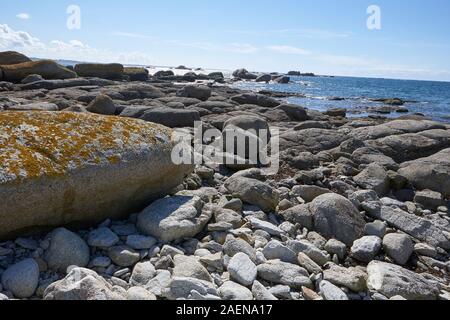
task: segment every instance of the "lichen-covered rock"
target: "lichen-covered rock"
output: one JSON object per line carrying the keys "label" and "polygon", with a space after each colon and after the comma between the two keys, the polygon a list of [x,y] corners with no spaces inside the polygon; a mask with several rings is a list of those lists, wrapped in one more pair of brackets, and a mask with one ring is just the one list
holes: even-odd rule
{"label": "lichen-covered rock", "polygon": [[36,61],[25,62],[17,64],[11,65],[2,65],[3,75],[3,80],[11,82],[19,82],[25,78],[30,75],[37,74],[41,76],[45,79],[68,79],[77,77],[76,73],[62,66],[51,60],[42,60]]}
{"label": "lichen-covered rock", "polygon": [[171,139],[171,130],[162,126],[133,119],[101,116],[90,114],[63,112],[7,112],[0,113],[0,205],[0,239],[41,228],[54,227],[71,223],[90,223],[99,222],[107,218],[119,218],[142,209],[153,200],[165,195],[182,181],[185,176],[193,170],[191,165],[176,165],[170,160],[174,143]]}
{"label": "lichen-covered rock", "polygon": [[96,77],[113,80],[122,79],[124,73],[124,69],[123,65],[119,64],[101,64],[81,63],[83,64],[78,64],[73,68],[77,74],[82,77]]}

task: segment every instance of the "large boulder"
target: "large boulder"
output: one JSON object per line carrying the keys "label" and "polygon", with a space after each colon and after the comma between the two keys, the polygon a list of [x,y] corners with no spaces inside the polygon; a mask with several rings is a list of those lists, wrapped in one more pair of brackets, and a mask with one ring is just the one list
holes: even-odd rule
{"label": "large boulder", "polygon": [[390,188],[390,180],[388,175],[385,169],[380,165],[376,163],[372,163],[364,170],[359,174],[353,178],[354,180],[361,188],[366,189],[374,190],[380,196],[384,196],[389,192]]}
{"label": "large boulder", "polygon": [[306,110],[302,107],[297,105],[289,104],[283,104],[276,107],[277,110],[281,110],[285,112],[291,120],[296,121],[305,121],[309,118],[308,117]]}
{"label": "large boulder", "polygon": [[147,235],[153,236],[163,241],[168,242],[185,238],[191,238],[196,236],[205,226],[212,217],[212,210],[203,210],[204,202],[198,197],[175,196],[161,199],[153,203],[138,215],[137,226],[140,231]]}
{"label": "large boulder", "polygon": [[365,222],[357,209],[349,200],[342,196],[334,193],[329,193],[317,197],[310,205],[310,209],[313,216],[314,229],[327,238],[334,238],[344,243],[350,247],[356,239],[360,238],[364,230]]}
{"label": "large boulder", "polygon": [[423,158],[402,164],[398,172],[405,177],[417,188],[421,190],[428,189],[439,192],[445,196],[443,197],[450,197],[450,149],[446,149],[427,158]]}
{"label": "large boulder", "polygon": [[18,64],[31,61],[31,59],[20,53],[13,51],[6,51],[4,52],[0,52],[0,65],[11,65]]}
{"label": "large boulder", "polygon": [[125,67],[124,70],[124,75],[129,77],[130,81],[147,81],[149,78],[149,72],[146,68],[138,67]]}
{"label": "large boulder", "polygon": [[188,85],[180,89],[177,93],[177,95],[181,97],[194,98],[204,101],[209,100],[207,99],[211,97],[211,90],[209,87],[202,85]]}
{"label": "large boulder", "polygon": [[231,100],[240,104],[243,105],[247,104],[256,105],[269,108],[278,106],[282,103],[272,98],[262,94],[252,93],[244,93],[232,97]]}
{"label": "large boulder", "polygon": [[98,114],[107,115],[114,115],[116,111],[116,107],[113,101],[110,97],[106,95],[101,94],[95,98],[87,107],[87,111]]}
{"label": "large boulder", "polygon": [[115,63],[111,64],[103,64],[85,63],[75,65],[74,70],[79,76],[84,77],[96,77],[105,79],[116,80],[122,80],[124,73],[124,69],[123,65]]}
{"label": "large boulder", "polygon": [[200,115],[198,111],[194,110],[179,109],[165,108],[161,107],[148,110],[144,112],[140,119],[147,121],[164,125],[171,128],[188,127],[194,127],[195,122],[200,120]]}
{"label": "large boulder", "polygon": [[275,210],[279,202],[279,198],[280,196],[278,191],[267,184],[258,180],[244,177],[237,176],[233,176],[225,182],[225,186],[230,193],[234,196],[238,198],[247,203],[257,206],[261,209],[266,212],[270,212]]}
{"label": "large boulder", "polygon": [[378,261],[373,261],[367,266],[368,278],[367,283],[369,289],[379,292],[389,298],[391,298],[398,295],[409,300],[436,300],[439,295],[439,290],[437,286],[421,275],[408,270],[396,265]]}
{"label": "large boulder", "polygon": [[81,224],[100,222],[107,218],[120,218],[143,208],[153,200],[165,195],[180,183],[194,168],[190,165],[174,165],[171,155],[175,144],[171,139],[172,131],[168,128],[138,120],[125,118],[105,117],[91,114],[64,112],[13,112],[5,111],[0,114],[0,192],[0,238],[7,238],[21,233],[43,228],[55,227],[72,223]]}
{"label": "large boulder", "polygon": [[76,73],[62,66],[51,60],[42,60],[38,61],[24,62],[23,63],[11,65],[4,65],[0,67],[3,71],[3,80],[11,82],[20,82],[25,78],[30,75],[37,74],[41,76],[45,79],[68,79],[77,77]]}

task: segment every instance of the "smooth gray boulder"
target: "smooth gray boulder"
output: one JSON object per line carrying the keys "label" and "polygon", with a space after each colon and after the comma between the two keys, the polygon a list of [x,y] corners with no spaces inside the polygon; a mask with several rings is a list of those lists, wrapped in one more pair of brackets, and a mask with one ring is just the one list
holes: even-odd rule
{"label": "smooth gray boulder", "polygon": [[364,236],[354,242],[351,248],[350,253],[352,257],[359,261],[367,263],[374,259],[381,249],[382,245],[382,241],[379,237],[373,236]]}
{"label": "smooth gray boulder", "polygon": [[11,292],[16,298],[28,298],[33,296],[38,286],[39,278],[39,267],[34,259],[27,259],[22,261],[11,266],[4,271],[1,277],[1,283],[4,289]]}
{"label": "smooth gray boulder", "polygon": [[364,170],[359,174],[353,178],[354,180],[361,188],[373,190],[380,196],[386,195],[389,191],[390,187],[390,181],[387,173],[385,169],[380,165],[376,163],[372,163]]}
{"label": "smooth gray boulder", "polygon": [[76,234],[64,228],[58,228],[49,234],[48,236],[50,243],[49,247],[45,252],[44,257],[50,269],[64,273],[65,273],[69,266],[85,267],[88,265],[90,258],[90,249],[84,240]]}
{"label": "smooth gray boulder", "polygon": [[396,263],[402,265],[406,264],[414,251],[414,244],[410,237],[404,234],[396,233],[392,233],[386,235],[383,239],[383,248],[387,255],[391,257]]}
{"label": "smooth gray boulder", "polygon": [[257,206],[261,209],[266,212],[270,212],[275,210],[279,202],[279,192],[267,184],[258,180],[237,176],[235,176],[230,178],[225,182],[225,186],[232,195],[240,199],[245,202]]}
{"label": "smooth gray boulder", "polygon": [[313,216],[314,226],[315,230],[327,238],[334,238],[344,243],[349,246],[363,234],[365,222],[356,207],[347,199],[337,194],[332,193],[330,194],[325,194],[318,197],[310,204],[310,210]]}
{"label": "smooth gray boulder", "polygon": [[102,94],[96,97],[87,107],[87,111],[98,114],[105,115],[114,115],[116,111],[116,107],[113,101],[109,96]]}
{"label": "smooth gray boulder", "polygon": [[414,186],[420,190],[428,189],[439,192],[445,197],[450,197],[450,149],[445,149],[429,157],[419,159],[409,162],[403,163],[399,169],[398,173],[407,178]]}
{"label": "smooth gray boulder", "polygon": [[230,275],[233,280],[245,286],[251,286],[256,279],[257,273],[257,267],[249,257],[244,253],[239,253],[232,257],[229,263],[227,268]]}
{"label": "smooth gray boulder", "polygon": [[137,226],[140,231],[147,235],[155,237],[165,242],[186,238],[195,237],[198,233],[202,231],[205,226],[212,217],[212,212],[209,210],[203,210],[204,202],[198,197],[173,196],[161,199],[156,201],[139,214],[137,221]]}

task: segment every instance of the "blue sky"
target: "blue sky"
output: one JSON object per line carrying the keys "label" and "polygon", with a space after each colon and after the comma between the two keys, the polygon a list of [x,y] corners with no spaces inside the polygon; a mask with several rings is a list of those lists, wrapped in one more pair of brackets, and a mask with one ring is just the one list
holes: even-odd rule
{"label": "blue sky", "polygon": [[[0,50],[17,50],[36,57],[69,59],[89,61],[133,63],[157,65],[184,65],[195,67],[230,69],[241,67],[259,71],[279,71],[298,70],[323,74],[438,80],[450,80],[450,18],[450,1],[446,0],[280,0],[166,0],[162,1],[148,0],[91,0],[39,0],[0,0]],[[81,30],[70,30],[65,26],[69,16],[66,12],[68,5],[77,4],[81,10]],[[381,10],[381,30],[369,30],[366,25],[368,15],[366,11],[369,5],[378,5]]]}

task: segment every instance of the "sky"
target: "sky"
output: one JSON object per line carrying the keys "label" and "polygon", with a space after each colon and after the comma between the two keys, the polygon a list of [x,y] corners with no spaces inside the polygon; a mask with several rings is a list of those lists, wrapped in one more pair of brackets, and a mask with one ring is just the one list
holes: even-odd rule
{"label": "sky", "polygon": [[[450,81],[450,18],[450,1],[446,0],[252,0],[113,0],[57,0],[0,0],[0,51],[16,50],[33,57],[98,62],[118,62],[126,64],[169,66],[185,65],[191,67],[232,70],[243,67],[253,71],[270,72],[284,72],[296,70],[318,74]],[[379,17],[380,28],[368,29],[367,22]],[[373,4],[381,10],[379,16],[367,11]]]}

